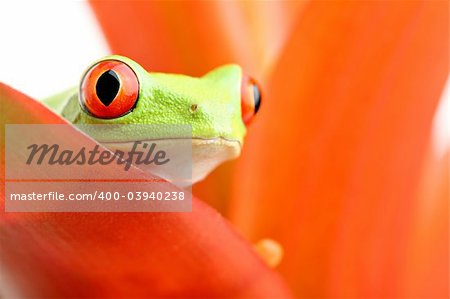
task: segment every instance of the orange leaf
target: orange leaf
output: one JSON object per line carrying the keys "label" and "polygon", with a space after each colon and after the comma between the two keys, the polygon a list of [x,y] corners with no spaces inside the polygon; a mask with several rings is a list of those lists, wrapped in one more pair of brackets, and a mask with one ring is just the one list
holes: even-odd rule
{"label": "orange leaf", "polygon": [[[448,1],[311,1],[303,10],[269,83],[270,89],[257,121],[251,129],[237,169],[230,211],[232,221],[253,241],[268,237],[278,241],[284,248],[285,256],[279,268],[299,297],[405,297],[405,281],[428,285],[429,295],[449,288],[442,280],[435,280],[432,273],[405,273],[409,267],[405,256],[413,239],[415,244],[421,243],[413,219],[422,212],[416,200],[421,171],[430,136],[432,119],[448,73]],[[448,261],[448,243],[443,248],[430,251],[424,261]],[[448,231],[434,225],[436,237],[445,239]],[[439,223],[448,219],[448,210],[435,215]],[[427,278],[421,282],[417,277]]]}

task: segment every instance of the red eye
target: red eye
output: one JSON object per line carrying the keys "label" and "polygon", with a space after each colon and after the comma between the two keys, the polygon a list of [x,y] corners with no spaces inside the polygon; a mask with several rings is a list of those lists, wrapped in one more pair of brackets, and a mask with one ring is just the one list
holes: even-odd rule
{"label": "red eye", "polygon": [[131,68],[126,64],[120,61],[114,60],[108,60],[97,63],[85,74],[81,84],[81,90],[80,103],[84,110],[95,117],[105,119],[117,118],[131,111],[135,106],[138,98],[139,90],[139,84],[137,76]]}
{"label": "red eye", "polygon": [[241,92],[241,107],[242,119],[247,126],[250,123],[254,116],[258,111],[260,107],[261,103],[261,92],[259,86],[256,81],[252,78],[244,74],[242,81]]}

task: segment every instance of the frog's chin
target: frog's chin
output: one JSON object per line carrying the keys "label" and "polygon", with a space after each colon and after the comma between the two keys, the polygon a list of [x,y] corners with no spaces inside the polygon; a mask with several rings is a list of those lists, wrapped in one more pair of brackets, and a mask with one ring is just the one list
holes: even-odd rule
{"label": "frog's chin", "polygon": [[[195,138],[189,139],[171,139],[147,140],[144,142],[155,143],[159,149],[163,149],[170,160],[164,167],[154,165],[153,163],[148,165],[135,165],[140,169],[165,179],[180,187],[187,187],[202,180],[218,166],[224,162],[239,157],[241,150],[241,143],[236,140],[230,140],[219,137],[208,139]],[[128,153],[132,148],[135,142],[101,142],[104,146],[113,151],[118,150]],[[190,152],[186,147],[189,143],[190,140],[192,145]]]}
{"label": "frog's chin", "polygon": [[239,157],[241,150],[241,143],[238,141],[228,140],[221,138],[214,139],[192,139],[192,174],[193,184],[204,179],[205,177],[217,167],[224,162]]}

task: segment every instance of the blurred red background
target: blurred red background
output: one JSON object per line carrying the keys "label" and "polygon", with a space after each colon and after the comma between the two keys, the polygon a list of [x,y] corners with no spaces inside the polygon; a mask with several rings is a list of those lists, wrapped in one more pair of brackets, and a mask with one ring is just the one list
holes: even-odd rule
{"label": "blurred red background", "polygon": [[[20,279],[18,286],[57,295],[104,296],[156,295],[175,296],[289,296],[279,273],[296,297],[411,298],[449,298],[449,290],[449,107],[443,105],[443,93],[449,77],[449,1],[323,1],[90,1],[91,6],[113,53],[128,56],[150,71],[173,72],[199,76],[224,63],[235,62],[260,81],[264,92],[261,110],[249,128],[241,158],[221,166],[204,181],[194,186],[194,194],[208,204],[194,200],[193,213],[84,214],[80,213],[0,213],[1,255]],[[35,101],[0,83],[1,123],[60,123],[65,121]],[[263,238],[275,239],[284,249],[284,256],[279,266],[272,272],[255,254],[246,240],[254,243]],[[218,210],[245,239],[241,238],[208,205]],[[4,170],[4,155],[0,155],[0,168]]]}
{"label": "blurred red background", "polygon": [[268,237],[278,241],[285,249],[285,256],[278,269],[298,297],[447,297],[449,293],[448,150],[439,156],[432,146],[432,123],[448,74],[449,5],[447,1],[307,1],[265,2],[261,1],[219,2],[109,2],[91,1],[92,5],[113,52],[131,57],[148,69],[200,75],[223,63],[236,62],[261,81],[265,92],[261,111],[248,133],[242,157],[219,168],[205,181],[195,186],[194,193],[225,215],[244,236],[253,241]]}

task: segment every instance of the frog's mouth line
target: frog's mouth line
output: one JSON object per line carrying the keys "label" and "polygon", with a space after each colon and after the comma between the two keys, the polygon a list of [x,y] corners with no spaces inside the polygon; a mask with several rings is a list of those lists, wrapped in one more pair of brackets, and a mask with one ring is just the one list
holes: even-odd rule
{"label": "frog's mouth line", "polygon": [[198,143],[211,144],[222,144],[229,145],[233,144],[234,146],[238,145],[239,149],[242,149],[242,145],[240,141],[226,138],[222,137],[207,138],[193,137],[192,138],[186,137],[176,137],[170,138],[160,138],[140,140],[130,141],[102,141],[97,139],[98,142],[105,145],[114,145],[112,144],[121,145],[132,144],[135,142],[152,142],[161,141],[192,140],[194,144]]}
{"label": "frog's mouth line", "polygon": [[[155,142],[168,152],[172,154],[180,155],[179,158],[186,157],[187,153],[182,150],[186,148],[187,144],[180,144],[180,142],[187,142],[192,141],[192,151],[189,158],[187,165],[191,165],[192,169],[192,180],[191,184],[200,181],[219,165],[226,161],[236,158],[240,155],[242,144],[236,140],[230,140],[220,137],[215,138],[168,138],[141,140],[141,142]],[[111,150],[120,150],[127,152],[132,148],[136,141],[108,142],[98,141]],[[153,168],[153,173],[172,182],[174,176],[163,172],[158,174]],[[173,169],[177,170],[178,165]],[[183,168],[183,165],[178,166]]]}

